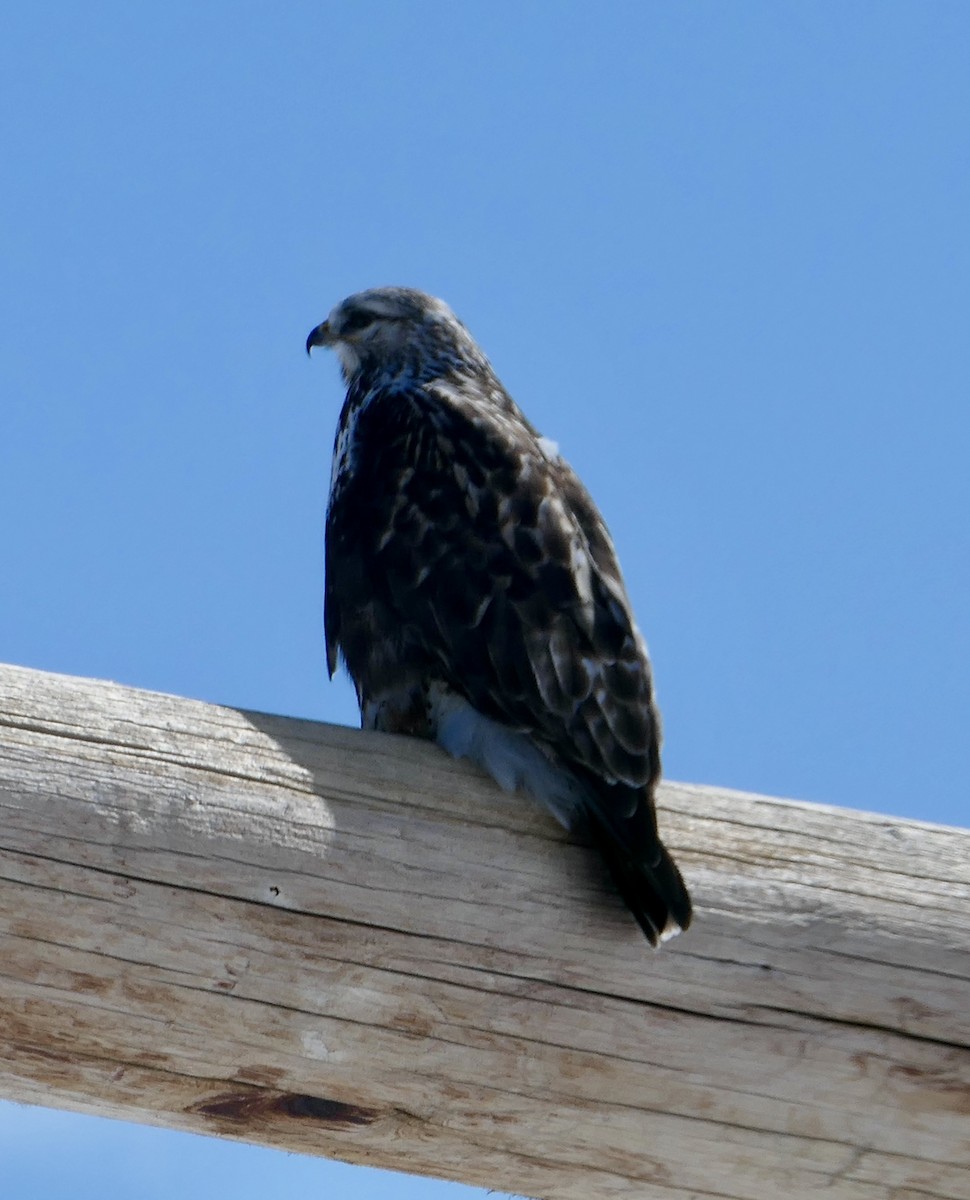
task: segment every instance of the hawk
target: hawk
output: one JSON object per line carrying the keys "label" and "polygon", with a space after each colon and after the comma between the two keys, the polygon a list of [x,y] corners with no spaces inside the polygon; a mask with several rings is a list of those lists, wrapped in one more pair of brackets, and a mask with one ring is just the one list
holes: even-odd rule
{"label": "hawk", "polygon": [[348,386],[335,440],[326,529],[325,633],[330,676],[342,659],[356,687],[363,727],[432,738],[451,754],[478,762],[506,791],[521,788],[543,802],[565,826],[586,828],[604,856],[620,894],[653,946],[689,926],[692,904],[678,869],[657,834],[654,797],[660,774],[661,729],[646,646],[635,622],[610,535],[588,491],[552,443],[536,430],[503,387],[482,351],[446,303],[414,289],[384,286],[346,298],[310,333],[305,346],[333,348]]}

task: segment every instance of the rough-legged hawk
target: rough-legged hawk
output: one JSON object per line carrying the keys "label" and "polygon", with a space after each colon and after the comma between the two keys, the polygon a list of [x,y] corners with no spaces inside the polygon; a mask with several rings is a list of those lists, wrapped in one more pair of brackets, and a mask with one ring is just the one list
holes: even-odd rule
{"label": "rough-legged hawk", "polygon": [[446,304],[416,290],[389,287],[366,291],[344,300],[309,336],[306,347],[327,346],[336,350],[348,388],[336,436],[327,520],[325,625],[330,674],[341,656],[356,686],[363,727],[435,738],[448,752],[479,762],[505,789],[523,788],[542,800],[565,825],[586,824],[605,857],[620,893],[653,945],[689,925],[692,905],[678,870],[658,837],[653,797],[660,774],[660,723],[645,643],[636,625],[609,532],[587,491],[552,443],[539,435],[504,389],[479,347]]}

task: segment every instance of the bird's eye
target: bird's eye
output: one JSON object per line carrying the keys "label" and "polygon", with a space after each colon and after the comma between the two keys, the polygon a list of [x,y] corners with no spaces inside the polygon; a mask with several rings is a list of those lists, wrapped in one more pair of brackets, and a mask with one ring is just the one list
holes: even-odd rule
{"label": "bird's eye", "polygon": [[349,314],[342,323],[340,330],[341,335],[351,334],[360,332],[376,320],[376,316],[364,310],[359,310]]}

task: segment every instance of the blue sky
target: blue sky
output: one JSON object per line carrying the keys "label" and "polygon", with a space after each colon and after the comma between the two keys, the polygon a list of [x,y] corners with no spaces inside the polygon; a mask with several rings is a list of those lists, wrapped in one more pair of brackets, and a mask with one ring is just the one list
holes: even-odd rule
{"label": "blue sky", "polygon": [[[247,3],[37,3],[10,9],[0,44],[0,254],[0,506],[0,660],[277,712],[355,724],[351,688],[326,682],[322,638],[322,530],[332,434],[341,396],[335,361],[303,355],[303,338],[338,299],[365,286],[402,282],[443,295],[470,326],[515,397],[583,475],[610,523],[657,670],[668,776],[966,826],[970,767],[970,468],[970,239],[969,6],[962,3],[531,3]],[[214,1177],[243,1199],[288,1187],[354,1189],[361,1197],[458,1196],[470,1190],[85,1118],[0,1105],[0,1153],[12,1197],[210,1196]]]}

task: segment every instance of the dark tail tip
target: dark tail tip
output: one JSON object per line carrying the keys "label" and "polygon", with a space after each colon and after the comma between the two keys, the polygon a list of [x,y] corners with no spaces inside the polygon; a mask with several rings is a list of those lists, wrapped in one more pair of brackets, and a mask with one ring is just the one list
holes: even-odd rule
{"label": "dark tail tip", "polygon": [[606,834],[600,844],[618,891],[652,945],[656,947],[674,935],[687,929],[692,920],[692,906],[689,893],[675,862],[661,842],[655,844],[660,854],[656,862],[648,865],[643,858],[635,857],[618,847],[614,839]]}

